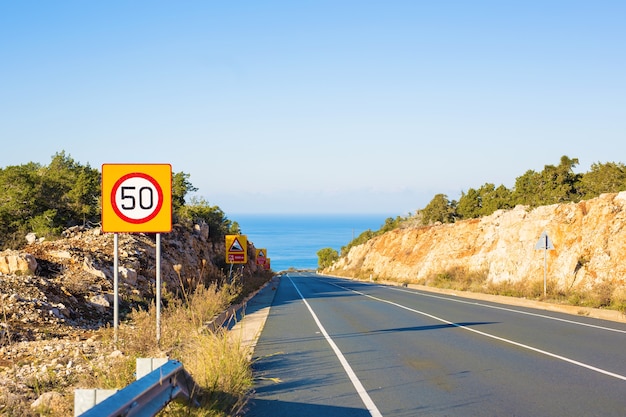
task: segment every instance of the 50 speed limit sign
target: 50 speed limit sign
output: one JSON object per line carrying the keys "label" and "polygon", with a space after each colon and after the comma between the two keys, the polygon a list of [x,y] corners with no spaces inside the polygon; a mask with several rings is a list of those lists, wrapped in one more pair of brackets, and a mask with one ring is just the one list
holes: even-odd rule
{"label": "50 speed limit sign", "polygon": [[172,230],[172,170],[170,164],[102,164],[102,232],[121,233],[166,233]]}

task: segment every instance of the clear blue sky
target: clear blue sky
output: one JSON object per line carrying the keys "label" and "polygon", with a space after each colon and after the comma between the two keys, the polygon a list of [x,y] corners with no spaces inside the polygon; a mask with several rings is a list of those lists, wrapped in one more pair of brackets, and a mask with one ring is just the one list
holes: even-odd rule
{"label": "clear blue sky", "polygon": [[355,212],[403,215],[425,206],[437,192],[456,200],[462,191],[489,183],[512,187],[516,178],[530,169],[541,171],[546,164],[558,164],[562,154],[580,160],[577,172],[586,172],[593,162],[626,162],[626,1],[467,1],[369,1],[365,0],[259,1],[18,1],[0,0],[0,168],[32,161],[47,164],[55,153],[63,150],[79,162],[98,168],[104,163],[171,163],[174,171],[188,173],[200,196],[229,214],[257,212]]}

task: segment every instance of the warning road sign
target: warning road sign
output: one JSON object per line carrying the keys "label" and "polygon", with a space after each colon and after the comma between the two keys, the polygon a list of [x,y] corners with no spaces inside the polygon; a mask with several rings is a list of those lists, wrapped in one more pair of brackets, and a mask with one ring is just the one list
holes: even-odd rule
{"label": "warning road sign", "polygon": [[538,249],[551,250],[555,249],[553,244],[552,241],[547,234],[548,233],[544,231],[541,235],[538,241],[535,246],[535,249],[540,250]]}
{"label": "warning road sign", "polygon": [[256,249],[256,264],[259,265],[264,265],[266,261],[267,257],[266,259],[267,254],[266,249]]}
{"label": "warning road sign", "polygon": [[166,233],[171,231],[172,225],[172,175],[171,165],[167,164],[102,164],[102,228],[103,232],[122,233]]}
{"label": "warning road sign", "polygon": [[243,235],[225,235],[226,258],[226,262],[234,264],[235,263],[247,263],[247,236]]}

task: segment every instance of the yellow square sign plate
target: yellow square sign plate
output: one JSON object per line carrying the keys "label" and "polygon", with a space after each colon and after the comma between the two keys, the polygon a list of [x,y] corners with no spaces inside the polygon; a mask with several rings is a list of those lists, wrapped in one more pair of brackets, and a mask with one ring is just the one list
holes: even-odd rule
{"label": "yellow square sign plate", "polygon": [[172,228],[172,169],[170,164],[102,164],[102,232],[113,233],[169,233]]}

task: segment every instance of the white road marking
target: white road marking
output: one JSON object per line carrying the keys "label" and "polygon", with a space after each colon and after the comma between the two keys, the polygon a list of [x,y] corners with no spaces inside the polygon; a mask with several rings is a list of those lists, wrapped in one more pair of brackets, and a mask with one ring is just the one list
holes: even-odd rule
{"label": "white road marking", "polygon": [[618,329],[586,323],[556,317],[509,308],[491,305],[478,302],[468,301],[456,298],[453,298],[431,294],[427,294],[422,292],[405,290],[391,287],[381,286],[379,285],[380,288],[420,295],[421,296],[441,299],[454,302],[475,305],[495,309],[533,316],[567,323],[604,330],[613,332],[626,334],[626,330]]}
{"label": "white road marking", "polygon": [[360,292],[334,283],[330,283],[335,286],[355,293],[360,295],[404,309],[433,319],[452,326],[456,327],[490,338],[529,350],[584,368],[609,376],[626,381],[626,376],[612,372],[559,355],[537,348],[508,339],[474,329],[466,326],[451,322],[442,318],[387,300]]}
{"label": "white road marking", "polygon": [[289,275],[285,275],[290,281],[296,290],[311,314],[319,329],[329,344],[339,360],[352,383],[372,417],[383,417],[367,392],[347,361],[340,350],[331,338],[307,301]]}

